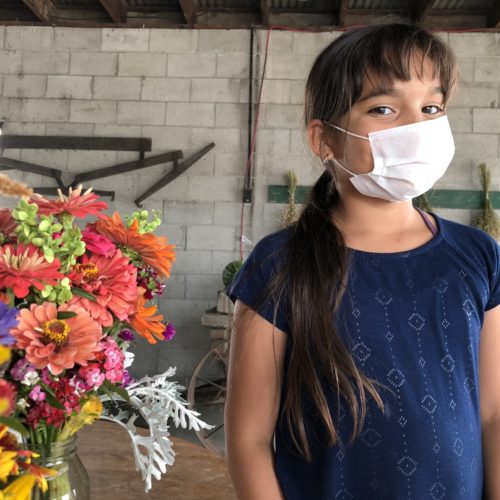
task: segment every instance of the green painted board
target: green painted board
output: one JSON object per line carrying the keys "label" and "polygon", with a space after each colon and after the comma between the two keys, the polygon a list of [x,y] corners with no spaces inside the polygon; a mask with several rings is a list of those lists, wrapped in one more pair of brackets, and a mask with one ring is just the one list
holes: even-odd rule
{"label": "green painted board", "polygon": [[[481,209],[483,205],[483,192],[471,190],[450,190],[438,189],[427,192],[427,197],[431,206],[437,208],[472,209]],[[288,195],[287,186],[283,185],[268,185],[268,202],[273,203],[288,203]],[[295,197],[296,203],[300,204],[304,203],[311,188],[310,186],[297,186]],[[500,191],[489,192],[492,204],[495,209],[500,209]]]}

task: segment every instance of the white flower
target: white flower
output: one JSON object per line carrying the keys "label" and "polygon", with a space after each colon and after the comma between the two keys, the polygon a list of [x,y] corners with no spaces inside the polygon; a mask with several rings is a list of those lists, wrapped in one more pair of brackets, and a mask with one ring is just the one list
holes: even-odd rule
{"label": "white flower", "polygon": [[22,398],[17,401],[16,405],[19,410],[24,411],[29,406],[27,401],[23,398]]}
{"label": "white flower", "polygon": [[125,354],[124,363],[124,368],[128,368],[129,367],[133,364],[135,354],[132,352],[128,352],[128,351],[123,354]]}
{"label": "white flower", "polygon": [[34,385],[39,381],[39,377],[37,372],[34,370],[32,371],[28,371],[25,375],[21,383],[28,386]]}

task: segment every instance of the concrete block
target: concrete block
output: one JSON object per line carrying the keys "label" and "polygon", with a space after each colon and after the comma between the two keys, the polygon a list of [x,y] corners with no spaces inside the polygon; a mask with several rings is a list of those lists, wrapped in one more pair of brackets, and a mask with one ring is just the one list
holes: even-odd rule
{"label": "concrete block", "polygon": [[486,133],[490,134],[495,133],[500,134],[500,108],[494,109],[472,109],[473,131],[476,133]]}
{"label": "concrete block", "polygon": [[[110,166],[116,163],[116,151],[93,151],[73,150],[69,150],[67,163],[69,171],[76,172],[84,172],[98,168]],[[115,184],[120,176],[113,176],[111,177],[104,178],[109,186],[105,189],[115,189]]]}
{"label": "concrete block", "polygon": [[33,50],[42,51],[51,49],[53,37],[53,28],[49,27],[29,26],[8,26],[5,35],[5,46],[7,49],[24,50]]}
{"label": "concrete block", "polygon": [[177,274],[174,268],[166,284],[167,285],[163,294],[162,297],[163,300],[182,299],[186,297],[186,276],[183,274]]}
{"label": "concrete block", "polygon": [[119,53],[118,74],[122,76],[166,76],[166,64],[167,58],[166,54],[154,53]]}
{"label": "concrete block", "polygon": [[68,154],[67,150],[28,150],[21,150],[21,160],[27,162],[58,169],[65,170],[67,165]]}
{"label": "concrete block", "polygon": [[96,101],[76,100],[72,100],[70,108],[70,121],[80,123],[113,123],[116,121],[117,107],[117,103],[113,101]]}
{"label": "concrete block", "polygon": [[298,155],[306,156],[310,156],[312,154],[309,147],[304,130],[301,129],[297,130],[290,130],[290,153]]}
{"label": "concrete block", "polygon": [[341,32],[335,32],[304,33],[293,33],[293,53],[300,55],[307,55],[316,56],[328,45],[333,41],[340,36]]}
{"label": "concrete block", "polygon": [[299,185],[306,185],[314,180],[323,171],[323,167],[319,161],[313,162],[314,157],[306,157],[299,155],[286,154],[281,154],[276,156],[268,155],[264,156],[264,162],[260,162],[256,168],[256,175],[266,175],[268,184],[285,184],[288,171],[293,170],[299,176]]}
{"label": "concrete block", "polygon": [[233,227],[218,226],[198,225],[187,226],[187,238],[186,249],[191,250],[234,250],[236,243],[236,229]]}
{"label": "concrete block", "polygon": [[3,90],[2,94],[7,97],[42,97],[45,95],[46,81],[46,77],[39,75],[24,75],[4,75],[3,80]]}
{"label": "concrete block", "polygon": [[[215,225],[226,226],[239,226],[241,216],[242,204],[240,200],[239,202],[214,202],[214,213],[213,222]],[[251,214],[251,204],[244,204],[244,219],[248,221]]]}
{"label": "concrete block", "polygon": [[[45,135],[46,127],[44,123],[19,122],[9,121],[3,124],[2,131],[4,134],[19,135]],[[6,152],[12,150],[5,150],[4,155],[7,156]],[[48,136],[52,134],[47,133]]]}
{"label": "concrete block", "polygon": [[236,53],[230,52],[218,53],[216,57],[216,76],[219,78],[248,78],[249,74],[249,58],[247,52]]}
{"label": "concrete block", "polygon": [[214,77],[216,69],[216,55],[211,53],[195,53],[193,54],[169,54],[167,64],[167,76],[172,77]]}
{"label": "concrete block", "polygon": [[248,126],[248,105],[244,104],[228,103],[217,103],[215,106],[215,127],[244,128]]}
{"label": "concrete block", "polygon": [[240,102],[240,81],[236,79],[219,79],[193,78],[191,86],[191,101],[196,102]]}
{"label": "concrete block", "polygon": [[268,104],[264,106],[265,111],[265,128],[278,128],[282,129],[286,128],[295,129],[300,128],[302,124],[303,110],[303,106],[299,105]]}
{"label": "concrete block", "polygon": [[299,104],[303,105],[305,100],[305,90],[306,80],[297,80],[295,81],[290,81],[290,103],[295,104]]}
{"label": "concrete block", "polygon": [[266,77],[272,79],[284,79],[295,80],[306,79],[313,62],[313,56],[297,55],[291,55],[281,54],[279,55],[269,55],[266,76]]}
{"label": "concrete block", "polygon": [[500,80],[500,57],[478,57],[475,59],[474,74],[474,80],[478,82],[491,82],[498,83]]}
{"label": "concrete block", "polygon": [[[137,138],[142,136],[141,133],[141,127],[139,126],[124,125],[108,124],[95,124],[95,135],[98,137],[133,137]],[[131,152],[134,154],[134,158],[137,158],[137,153]]]}
{"label": "concrete block", "polygon": [[199,30],[198,43],[198,51],[221,52],[244,52],[249,50],[249,30],[240,30],[236,29],[228,30],[212,29],[214,30]]}
{"label": "concrete block", "polygon": [[476,216],[478,215],[478,211],[473,210],[469,209],[455,209],[437,208],[436,213],[443,218],[466,225],[470,225]]}
{"label": "concrete block", "polygon": [[196,52],[198,41],[198,36],[199,30],[173,29],[151,29],[149,50],[153,52],[173,53],[177,52],[182,53]]}
{"label": "concrete block", "polygon": [[215,176],[243,176],[246,168],[247,160],[247,155],[243,153],[232,154],[220,153],[217,151],[215,155]]}
{"label": "concrete block", "polygon": [[[215,105],[208,103],[173,103],[169,102],[167,105],[167,115],[166,124],[169,125],[185,126],[204,127],[213,127],[215,122]],[[150,103],[157,107],[157,103]]]}
{"label": "concrete block", "polygon": [[141,102],[120,102],[118,105],[118,116],[117,120],[119,124],[159,125],[165,123],[165,103]]}
{"label": "concrete block", "polygon": [[498,158],[498,153],[499,139],[498,135],[491,134],[467,133],[454,133],[456,151],[455,152],[455,158],[459,159],[460,158]]}
{"label": "concrete block", "polygon": [[21,72],[22,62],[22,51],[4,50],[0,50],[0,66],[2,69],[2,74],[17,74]]}
{"label": "concrete block", "polygon": [[217,312],[225,314],[232,315],[234,311],[234,305],[227,295],[226,294],[224,290],[222,290],[218,292],[217,304]]}
{"label": "concrete block", "polygon": [[105,29],[102,30],[102,51],[109,52],[147,52],[149,48],[149,41],[150,29]]}
{"label": "concrete block", "polygon": [[[188,176],[180,176],[157,192],[152,199],[157,199],[173,201],[182,201],[186,200],[188,192]],[[140,176],[138,183],[139,185],[139,194],[143,193],[153,185],[158,179],[154,180]]]}
{"label": "concrete block", "polygon": [[[186,275],[186,297],[194,299],[205,299],[216,303],[217,299],[217,294],[221,287],[221,278],[217,275]],[[204,323],[204,318],[206,317],[207,313],[202,316],[201,322]],[[226,318],[232,316],[226,315],[220,315]],[[224,322],[223,317],[218,322]],[[202,325],[205,326],[213,326],[211,325]]]}
{"label": "concrete block", "polygon": [[[94,136],[94,124],[90,123],[47,123],[46,128],[46,135],[55,135],[78,136]],[[101,134],[95,134],[98,136]]]}
{"label": "concrete block", "polygon": [[68,100],[48,99],[27,99],[23,101],[22,108],[22,121],[41,122],[64,122],[68,121],[70,105]]}
{"label": "concrete block", "polygon": [[181,249],[185,248],[186,244],[186,225],[166,224],[162,223],[157,230],[157,234],[160,235],[166,236],[169,244],[175,245],[177,249]]}
{"label": "concrete block", "polygon": [[100,51],[101,47],[101,30],[92,28],[76,28],[55,27],[53,35],[53,44],[52,46],[54,50],[61,50],[76,51],[80,50],[90,52]]}
{"label": "concrete block", "polygon": [[91,88],[92,77],[88,76],[77,76],[55,75],[49,75],[47,78],[47,97],[52,98],[77,99],[90,99],[92,95]]}
{"label": "concrete block", "polygon": [[163,211],[163,220],[167,223],[191,225],[189,224],[213,224],[213,204],[209,202],[190,201],[184,202],[177,202],[165,201]]}
{"label": "concrete block", "polygon": [[[261,99],[261,103],[267,103],[284,104],[290,102],[290,90],[292,82],[288,80],[275,80],[265,79],[263,85]],[[254,94],[254,99],[257,100],[257,90],[255,96]],[[248,89],[245,89],[245,96],[248,92]]]}
{"label": "concrete block", "polygon": [[[204,314],[201,318],[201,322],[203,326],[213,328],[232,328],[232,315],[228,314],[223,314],[216,312],[209,312]],[[207,278],[208,286],[213,285]],[[218,296],[218,289],[215,296]]]}
{"label": "concrete block", "polygon": [[460,82],[472,82],[474,79],[474,57],[457,57],[457,61],[459,68]]}
{"label": "concrete block", "polygon": [[[293,33],[289,31],[281,31],[273,30],[270,35],[269,46],[269,54],[290,53],[292,52],[293,44]],[[257,33],[257,44],[256,53],[265,54],[266,42],[268,34],[268,30],[259,30]]]}
{"label": "concrete block", "polygon": [[118,70],[118,54],[114,53],[78,52],[72,52],[70,56],[70,74],[75,75],[104,76],[109,76],[116,75]]}
{"label": "concrete block", "polygon": [[472,109],[468,108],[448,108],[447,113],[451,128],[453,132],[472,132]]}
{"label": "concrete block", "polygon": [[[207,176],[212,177],[214,176],[215,158],[215,151],[216,150],[212,149],[201,158],[192,165],[189,169],[189,176]],[[184,158],[188,158],[192,155],[198,152],[200,148],[184,150]]]}
{"label": "concrete block", "polygon": [[241,193],[239,192],[237,179],[233,177],[220,178],[204,176],[189,176],[189,195],[187,199],[199,201],[239,201],[241,197]]}
{"label": "concrete block", "polygon": [[5,35],[5,26],[1,26],[0,29],[0,48],[2,48],[4,47]]}
{"label": "concrete block", "polygon": [[119,101],[128,100],[139,100],[140,96],[141,82],[141,78],[137,77],[98,77],[97,75],[94,79],[93,90],[93,98],[96,99],[115,100]]}
{"label": "concrete block", "polygon": [[256,152],[259,154],[274,154],[276,155],[288,153],[290,149],[290,138],[291,130],[286,130],[262,128],[257,131]]}
{"label": "concrete block", "polygon": [[191,139],[192,129],[189,127],[178,127],[174,126],[170,127],[162,126],[144,126],[142,129],[142,137],[148,137],[152,139],[152,145],[153,151],[163,151],[171,149],[178,149],[183,150],[191,147]]}
{"label": "concrete block", "polygon": [[[238,153],[242,151],[242,147],[241,129],[235,128],[193,128],[191,131],[191,147],[195,148],[199,148],[211,142],[215,142],[216,153]],[[244,147],[246,148],[246,143]]]}
{"label": "concrete block", "polygon": [[236,260],[240,260],[239,249],[234,251],[223,251],[219,250],[213,251],[212,268],[212,274],[216,274],[220,275],[222,281],[222,273],[225,267],[230,263]]}
{"label": "concrete block", "polygon": [[176,272],[190,274],[196,274],[211,273],[212,265],[212,251],[208,250],[176,250],[176,260],[174,265]]}
{"label": "concrete block", "polygon": [[461,57],[490,56],[500,55],[500,38],[498,34],[494,33],[477,33],[466,32],[462,33],[449,33],[449,43],[457,55]]}
{"label": "concrete block", "polygon": [[58,52],[57,57],[52,53],[48,51],[44,52],[24,51],[22,55],[22,71],[26,74],[42,74],[46,75],[67,74],[69,70],[70,55],[66,52]]}
{"label": "concrete block", "polygon": [[464,107],[473,108],[496,107],[498,100],[498,86],[494,83],[462,83],[458,88],[456,93],[452,98],[449,104],[452,107]]}
{"label": "concrete block", "polygon": [[141,99],[147,101],[154,101],[171,102],[176,101],[185,102],[189,102],[190,98],[190,94],[191,80],[186,78],[155,78],[145,77],[142,81]]}

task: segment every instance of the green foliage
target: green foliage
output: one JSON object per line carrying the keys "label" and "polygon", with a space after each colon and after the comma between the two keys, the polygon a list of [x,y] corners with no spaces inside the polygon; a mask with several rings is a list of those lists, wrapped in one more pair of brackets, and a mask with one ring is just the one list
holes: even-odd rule
{"label": "green foliage", "polygon": [[287,176],[288,206],[283,211],[281,217],[283,226],[286,227],[294,223],[298,219],[298,214],[295,202],[295,198],[297,187],[297,177],[294,171],[288,171]]}
{"label": "green foliage", "polygon": [[235,276],[241,267],[243,263],[241,260],[236,260],[231,262],[225,267],[223,271],[222,276],[223,283],[225,288],[228,288],[231,284]]}
{"label": "green foliage", "polygon": [[161,220],[156,210],[152,210],[152,219],[153,220],[149,221],[150,215],[148,210],[143,210],[135,212],[130,216],[126,216],[125,219],[127,227],[131,226],[134,220],[138,220],[138,232],[142,234],[145,233],[152,232],[161,224]]}
{"label": "green foliage", "polygon": [[481,213],[478,218],[474,221],[473,225],[481,229],[496,239],[499,239],[500,235],[500,221],[495,211],[492,206],[490,198],[490,192],[489,192],[491,181],[491,175],[489,170],[485,163],[479,164],[481,183],[484,194],[484,205]]}

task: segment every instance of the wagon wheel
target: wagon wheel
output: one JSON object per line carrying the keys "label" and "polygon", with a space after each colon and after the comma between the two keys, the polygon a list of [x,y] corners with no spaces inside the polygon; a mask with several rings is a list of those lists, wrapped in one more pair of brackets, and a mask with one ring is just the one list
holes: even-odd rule
{"label": "wagon wheel", "polygon": [[189,384],[187,397],[192,409],[200,413],[203,420],[214,426],[213,429],[196,431],[196,435],[205,447],[220,456],[224,456],[225,443],[224,432],[224,407],[226,395],[226,385],[229,341],[224,341],[208,352],[200,361],[195,368]]}

